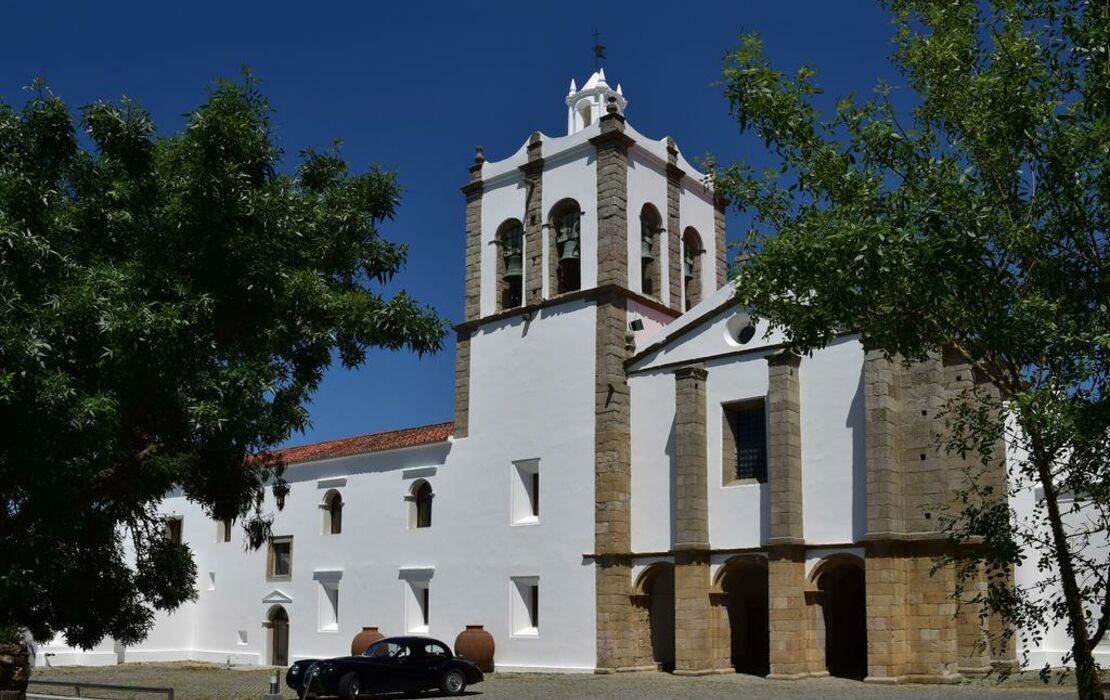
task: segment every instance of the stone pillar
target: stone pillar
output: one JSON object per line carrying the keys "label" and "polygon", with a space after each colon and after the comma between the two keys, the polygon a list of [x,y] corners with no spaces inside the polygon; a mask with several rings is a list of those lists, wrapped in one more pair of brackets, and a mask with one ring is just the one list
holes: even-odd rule
{"label": "stone pillar", "polygon": [[[465,229],[466,235],[464,285],[464,321],[472,321],[480,317],[481,257],[481,210],[483,187],[481,174],[484,161],[483,149],[479,146],[476,153],[475,162],[469,169],[469,183],[462,188],[466,201]],[[468,436],[470,349],[470,330],[458,330],[457,335],[455,375],[455,418],[454,437],[461,438]]]}
{"label": "stone pillar", "polygon": [[708,549],[684,549],[676,551],[674,572],[675,582],[675,675],[702,675],[715,672],[714,628],[713,609],[710,602],[709,555]]}
{"label": "stone pillar", "polygon": [[803,530],[800,403],[799,384],[800,356],[788,351],[780,351],[767,357],[769,370],[768,407],[768,485],[770,497],[770,545],[803,544]]}
{"label": "stone pillar", "polygon": [[481,174],[484,156],[480,146],[475,159],[475,164],[470,167],[470,180],[462,189],[466,199],[466,212],[465,223],[466,237],[464,283],[464,320],[469,321],[479,318],[480,312],[481,250],[481,209],[483,189]]}
{"label": "stone pillar", "polygon": [[[680,213],[680,196],[682,179],[686,173],[677,164],[678,151],[673,139],[668,137],[667,142],[668,163],[667,168],[667,215],[666,234],[667,238],[669,306],[678,311],[684,311],[682,304],[683,270],[680,243],[682,235]],[[660,290],[660,300],[668,304],[667,296]]]}
{"label": "stone pillar", "polygon": [[[543,166],[541,134],[535,131],[530,137],[527,148],[528,162],[519,168],[525,175],[525,218],[524,225],[525,235],[524,246],[525,276],[523,294],[523,304],[539,304],[543,298],[543,267],[544,251],[543,240],[542,181]],[[553,289],[550,295],[554,296]]]}
{"label": "stone pillar", "polygon": [[709,549],[708,527],[707,443],[706,430],[706,386],[707,371],[700,365],[689,365],[675,371],[676,400],[675,455],[676,523],[674,549]]}
{"label": "stone pillar", "polygon": [[880,350],[868,349],[865,354],[863,369],[865,426],[865,458],[867,509],[867,535],[869,539],[881,539],[903,531],[902,477],[900,460],[898,388],[895,365],[886,359]]}
{"label": "stone pillar", "polygon": [[727,201],[720,197],[715,196],[714,200],[715,204],[714,232],[715,248],[715,258],[713,262],[715,271],[715,279],[716,289],[707,291],[703,296],[709,296],[726,284],[728,272],[727,263],[726,234],[726,217]]}
{"label": "stone pillar", "polygon": [[810,622],[811,611],[807,610],[805,564],[804,550],[799,547],[784,546],[768,548],[769,629],[770,635],[770,673],[768,677],[774,679],[796,679],[810,675],[810,646],[813,638]]}
{"label": "stone pillar", "polygon": [[973,579],[963,581],[958,608],[957,621],[958,672],[962,675],[979,676],[987,674],[991,669],[991,651],[989,635],[989,617],[982,600],[987,588],[984,568],[980,564]]}
{"label": "stone pillar", "polygon": [[457,439],[467,437],[469,432],[470,360],[470,330],[458,330],[457,335],[455,375],[455,412],[453,437]]}
{"label": "stone pillar", "polygon": [[601,671],[629,668],[633,665],[636,646],[632,621],[631,572],[627,555],[631,548],[630,499],[631,441],[629,390],[623,364],[633,351],[632,338],[627,328],[625,299],[616,294],[609,294],[597,300],[595,423],[595,552],[599,555],[596,563],[597,609],[597,669]]}
{"label": "stone pillar", "polygon": [[865,566],[866,604],[867,613],[868,681],[877,682],[896,682],[904,672],[908,650],[907,633],[905,626],[906,573],[903,559],[900,555],[897,543],[877,542],[868,544]]}
{"label": "stone pillar", "polygon": [[627,191],[628,147],[635,141],[625,134],[625,119],[617,112],[614,100],[609,106],[611,110],[599,120],[600,134],[590,139],[597,152],[597,184],[598,286],[613,284],[628,288],[628,250]]}

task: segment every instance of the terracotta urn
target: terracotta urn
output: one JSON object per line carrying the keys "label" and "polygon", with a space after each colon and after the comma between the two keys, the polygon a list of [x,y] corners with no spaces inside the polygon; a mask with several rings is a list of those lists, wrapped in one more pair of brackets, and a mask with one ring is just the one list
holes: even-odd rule
{"label": "terracotta urn", "polygon": [[360,632],[353,638],[351,645],[351,655],[356,656],[360,655],[373,643],[385,638],[377,626],[364,626]]}
{"label": "terracotta urn", "polygon": [[472,662],[484,671],[492,671],[495,648],[494,640],[491,634],[484,629],[483,625],[466,625],[466,629],[457,636],[454,644],[456,655],[461,656]]}
{"label": "terracotta urn", "polygon": [[[17,643],[0,643],[0,689],[7,691],[14,691],[19,694],[25,693],[31,673],[31,665],[29,651],[25,645]],[[0,695],[4,694],[1,690]]]}

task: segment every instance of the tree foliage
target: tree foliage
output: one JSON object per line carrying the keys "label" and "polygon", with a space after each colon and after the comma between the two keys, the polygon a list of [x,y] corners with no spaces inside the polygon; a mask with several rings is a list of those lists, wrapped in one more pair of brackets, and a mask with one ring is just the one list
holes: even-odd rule
{"label": "tree foliage", "polygon": [[[870,99],[843,98],[828,117],[815,105],[821,92],[809,67],[789,76],[768,64],[757,36],[747,36],[725,62],[724,89],[740,128],[760,135],[781,167],[764,173],[737,162],[719,173],[717,188],[754,219],[738,281],[739,297],[802,349],[818,348],[840,334],[859,331],[866,344],[910,361],[954,349],[1001,391],[1001,400],[982,392],[964,397],[949,408],[946,448],[990,460],[1000,437],[1010,438],[1012,494],[994,494],[971,478],[948,525],[957,541],[985,540],[987,547],[963,549],[999,575],[1026,561],[1041,568],[1040,586],[1022,589],[998,575],[985,597],[1009,622],[1034,637],[1061,620],[1071,633],[1081,697],[1101,697],[1091,651],[1110,626],[1110,564],[1105,547],[1110,511],[1110,227],[1110,2],[1078,0],[886,0],[895,26],[893,60],[910,95],[882,83]],[[1023,517],[1004,496],[1028,494],[1039,488],[1031,517]]]}
{"label": "tree foliage", "polygon": [[216,520],[238,519],[250,548],[266,542],[272,517],[263,506],[271,489],[280,508],[286,490],[280,461],[267,451],[307,424],[305,404],[336,356],[348,369],[362,364],[370,347],[437,352],[444,332],[442,319],[401,292],[388,297],[380,289],[405,263],[406,249],[379,236],[378,225],[393,216],[400,192],[394,174],[379,169],[353,174],[337,152],[303,151],[292,175],[280,172],[282,152],[275,143],[268,104],[249,74],[241,83],[219,82],[179,133],[159,137],[149,116],[133,102],[97,103],[82,108],[78,119],[40,83],[20,109],[0,104],[0,628],[24,628],[40,641],[62,632],[70,644],[89,647],[108,635],[125,644],[138,643],[150,628],[155,610],[171,610],[195,596],[195,567],[188,547],[167,539],[157,505],[165,493],[180,492]]}

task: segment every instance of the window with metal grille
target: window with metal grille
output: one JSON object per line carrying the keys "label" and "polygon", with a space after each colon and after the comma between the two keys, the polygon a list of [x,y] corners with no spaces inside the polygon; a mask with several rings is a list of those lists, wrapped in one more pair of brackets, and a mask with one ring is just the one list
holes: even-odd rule
{"label": "window with metal grille", "polygon": [[767,482],[767,458],[765,401],[759,400],[724,405],[724,444],[723,457],[726,468],[726,481],[753,480],[763,483]]}

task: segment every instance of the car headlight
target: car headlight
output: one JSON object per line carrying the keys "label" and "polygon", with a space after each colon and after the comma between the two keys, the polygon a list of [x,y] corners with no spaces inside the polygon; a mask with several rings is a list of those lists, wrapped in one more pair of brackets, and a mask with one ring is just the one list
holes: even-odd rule
{"label": "car headlight", "polygon": [[299,675],[302,668],[298,665],[294,665],[290,670],[290,675],[295,676]]}

